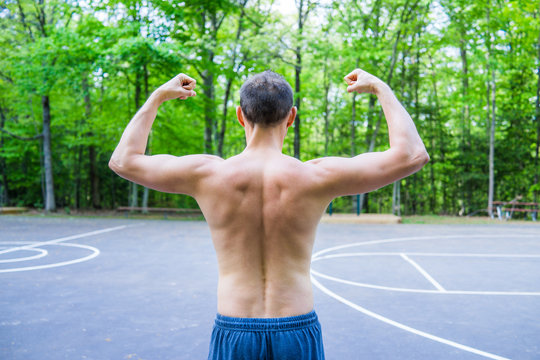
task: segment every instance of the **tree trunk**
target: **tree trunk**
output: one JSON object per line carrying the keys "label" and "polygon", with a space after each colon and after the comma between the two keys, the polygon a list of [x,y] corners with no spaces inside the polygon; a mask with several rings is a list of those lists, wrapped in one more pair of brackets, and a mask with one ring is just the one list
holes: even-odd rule
{"label": "tree trunk", "polygon": [[137,69],[135,80],[135,86],[134,101],[135,111],[138,111],[140,106],[141,86],[141,76],[140,71],[141,70]]}
{"label": "tree trunk", "polygon": [[[135,108],[135,112],[137,112],[140,106],[141,84],[140,68],[136,72],[135,83],[134,104]],[[130,203],[130,207],[138,207],[138,185],[134,183],[131,183]]]}
{"label": "tree trunk", "polygon": [[325,89],[325,102],[324,106],[325,110],[324,117],[324,130],[325,138],[324,155],[328,157],[329,137],[329,106],[328,95],[330,87],[328,84]]}
{"label": "tree trunk", "polygon": [[[3,156],[0,156],[0,167],[2,183],[0,186],[0,206],[4,206],[9,204],[8,185],[7,167],[5,159]],[[4,114],[2,108],[0,108],[0,129],[3,129],[6,119]],[[3,149],[4,143],[4,133],[0,131],[0,149]]]}
{"label": "tree trunk", "polygon": [[328,156],[329,136],[329,102],[328,95],[329,97],[330,83],[328,77],[328,68],[325,62],[324,71],[324,76],[325,82],[324,86],[325,90],[324,109],[324,131],[325,137],[324,156]]}
{"label": "tree trunk", "polygon": [[217,152],[218,156],[223,157],[223,151],[224,139],[226,128],[226,122],[228,111],[228,102],[232,85],[233,79],[231,76],[227,81],[224,97],[224,101],[222,109],[221,127],[219,132]]}
{"label": "tree trunk", "polygon": [[[301,134],[300,128],[301,126],[300,110],[301,102],[301,93],[300,95],[301,87],[301,59],[300,46],[297,46],[296,51],[295,79],[295,106],[297,109],[297,113],[295,118],[294,127],[294,157],[298,159],[300,158]],[[298,22],[301,24],[301,21]]]}
{"label": "tree trunk", "polygon": [[495,69],[491,69],[492,83],[492,98],[491,102],[492,107],[491,120],[490,134],[489,151],[489,182],[488,205],[488,212],[490,217],[493,217],[493,208],[494,186],[494,157],[495,137],[496,115],[496,92],[495,73]]}
{"label": "tree trunk", "polygon": [[49,95],[44,95],[42,98],[42,108],[43,130],[43,149],[44,161],[45,183],[45,208],[46,212],[56,211],[56,207],[54,191],[54,184],[52,164],[51,143],[51,131],[50,127],[51,123],[50,106],[50,102]]}
{"label": "tree trunk", "polygon": [[[437,187],[436,189],[435,182],[434,165],[436,161],[435,161],[433,154],[430,163],[430,203],[431,213],[436,213],[437,191]],[[431,138],[429,144],[429,153],[434,154],[435,146],[435,129],[433,115],[431,110],[429,114],[430,132],[430,136]]]}
{"label": "tree trunk", "polygon": [[116,200],[116,182],[119,176],[115,176],[113,172],[109,171],[110,187],[110,206],[113,210],[115,208],[117,203]]}
{"label": "tree trunk", "polygon": [[469,88],[468,69],[468,63],[467,52],[465,40],[463,37],[460,41],[460,53],[462,64],[462,99],[463,103],[462,110],[462,130],[463,142],[466,143],[469,141],[470,124],[469,123],[469,105],[468,92]]}
{"label": "tree trunk", "polygon": [[91,197],[92,207],[96,209],[101,209],[101,200],[99,188],[99,178],[97,168],[97,157],[96,148],[93,144],[89,146],[89,163],[90,167],[89,172],[90,177]]}
{"label": "tree trunk", "polygon": [[397,190],[397,182],[396,180],[393,184],[392,199],[392,214],[395,215],[396,215],[396,210],[397,196],[396,198]]}
{"label": "tree trunk", "polygon": [[540,139],[540,31],[537,44],[537,53],[539,64],[537,71],[537,81],[536,104],[535,120],[537,128],[537,133],[535,153],[535,174],[534,179],[535,189],[533,193],[534,195],[534,202],[538,204],[538,196],[539,190],[537,189],[539,182],[539,161]]}
{"label": "tree trunk", "polygon": [[300,158],[301,136],[301,120],[300,116],[301,96],[300,92],[301,90],[301,77],[302,63],[301,48],[300,44],[303,31],[304,17],[304,0],[299,0],[298,13],[298,27],[297,32],[298,40],[297,38],[298,43],[295,51],[296,55],[295,74],[295,107],[297,108],[297,112],[294,124],[294,157],[298,159]]}
{"label": "tree trunk", "polygon": [[[94,144],[90,144],[88,149],[89,163],[90,192],[91,198],[91,203],[93,208],[97,209],[101,208],[100,194],[99,187],[99,177],[97,169],[97,159],[96,148]],[[87,121],[91,118],[92,114],[92,110],[90,92],[88,81],[87,77],[85,76],[82,81],[82,85],[83,89],[85,106],[85,116]],[[85,135],[89,138],[93,137],[93,132],[89,132]]]}
{"label": "tree trunk", "polygon": [[78,148],[77,155],[77,161],[75,179],[75,208],[78,209],[81,207],[81,166],[83,150],[83,146],[79,144],[77,147]]}
{"label": "tree trunk", "polygon": [[[445,144],[444,139],[442,132],[441,119],[439,108],[438,92],[437,85],[437,78],[435,74],[435,68],[431,57],[430,55],[431,72],[433,91],[436,119],[436,130],[438,143],[439,147],[440,160],[443,164],[445,162],[446,152]],[[447,214],[451,212],[448,211],[447,198],[447,187],[443,183],[442,190],[442,210],[443,214]],[[430,162],[432,167],[432,172],[436,159],[437,158],[433,156]],[[435,146],[432,147],[435,149]]]}
{"label": "tree trunk", "polygon": [[[205,96],[204,102],[205,120],[205,130],[204,137],[205,153],[209,154],[213,154],[213,139],[214,121],[215,123],[214,114],[214,73],[210,70],[205,70],[205,75],[203,79],[203,92]],[[209,51],[208,57],[209,63],[213,63],[213,52]]]}
{"label": "tree trunk", "polygon": [[[416,55],[416,60],[414,68],[414,76],[410,76],[413,80],[414,94],[414,109],[415,117],[414,122],[419,125],[420,119],[420,107],[418,104],[420,103],[419,98],[419,82],[421,78],[419,70],[420,60],[420,56],[419,51],[417,46]],[[422,198],[423,201],[423,193],[424,195],[423,186],[423,177],[421,172],[415,174],[415,176],[419,177],[419,187],[415,187],[415,194],[419,194]],[[400,180],[397,188],[398,190],[398,198],[401,185]],[[421,202],[422,210],[422,214],[424,211],[424,201]],[[405,73],[405,66],[402,72]],[[399,201],[397,206],[400,206]],[[398,208],[398,214],[400,211]]]}
{"label": "tree trunk", "polygon": [[[462,102],[463,100],[462,108],[461,131],[460,148],[463,155],[470,151],[470,141],[469,118],[468,87],[469,89],[467,50],[465,40],[462,36],[460,40],[460,54],[462,65]],[[468,160],[468,156],[463,156],[464,164],[463,164],[461,197],[464,209],[464,213],[468,213],[471,207],[472,191],[465,176],[471,172],[471,165]]]}
{"label": "tree trunk", "polygon": [[[491,65],[492,60],[491,57],[491,43],[490,38],[491,34],[489,29],[490,19],[490,9],[491,1],[489,1],[486,9],[488,29],[488,33],[486,34],[487,42],[487,49],[488,85],[491,80],[491,116],[489,136],[489,176],[488,199],[488,215],[493,218],[493,208],[494,186],[494,153],[495,131],[496,109],[496,104],[495,100],[496,94],[495,70]],[[491,79],[489,77],[489,71],[491,71]],[[488,97],[489,99],[489,92]],[[489,103],[488,108],[489,110]]]}
{"label": "tree trunk", "polygon": [[401,188],[401,181],[397,180],[399,181],[394,182],[393,185],[392,207],[392,214],[394,215],[401,216],[401,196],[400,192]]}
{"label": "tree trunk", "polygon": [[138,207],[138,187],[136,183],[130,182],[130,195],[129,199],[130,199],[129,205],[131,208],[135,208]]}
{"label": "tree trunk", "polygon": [[[148,214],[148,207],[149,189],[146,187],[144,187],[143,190],[142,208],[143,208],[142,212],[146,214],[147,212]],[[148,83],[148,72],[146,64],[144,65],[143,66],[144,82],[145,92],[145,96],[146,100],[149,96]],[[149,135],[149,137],[145,151],[146,156],[151,154],[152,132],[152,130]]]}

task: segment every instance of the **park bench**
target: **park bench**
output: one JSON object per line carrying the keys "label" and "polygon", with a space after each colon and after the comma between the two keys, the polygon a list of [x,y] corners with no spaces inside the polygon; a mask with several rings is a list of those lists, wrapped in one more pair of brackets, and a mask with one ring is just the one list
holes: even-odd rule
{"label": "park bench", "polygon": [[25,207],[0,207],[0,214],[16,214],[23,213],[27,211],[27,208]]}
{"label": "park bench", "polygon": [[168,214],[174,213],[181,214],[187,216],[202,216],[202,213],[200,209],[171,208],[164,208],[150,207],[146,208],[140,207],[134,207],[125,206],[119,207],[116,210],[120,212],[124,212],[126,217],[130,214],[128,213],[137,212],[160,213],[162,213],[165,219],[167,218]]}
{"label": "park bench", "polygon": [[498,218],[501,220],[506,220],[511,219],[514,212],[520,212],[530,214],[533,221],[537,221],[537,215],[539,211],[540,203],[509,201],[511,202],[494,201],[492,204],[496,206]]}

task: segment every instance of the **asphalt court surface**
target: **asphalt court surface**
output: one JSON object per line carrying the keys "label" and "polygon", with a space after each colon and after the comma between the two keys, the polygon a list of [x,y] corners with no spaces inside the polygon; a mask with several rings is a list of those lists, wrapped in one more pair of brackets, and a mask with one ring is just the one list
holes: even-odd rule
{"label": "asphalt court surface", "polygon": [[[321,321],[327,359],[540,359],[540,225],[364,225],[320,224],[313,253],[312,274],[316,310]],[[207,356],[209,339],[216,310],[217,265],[206,223],[186,221],[151,221],[119,219],[50,218],[17,216],[1,216],[0,224],[0,359],[203,359]]]}

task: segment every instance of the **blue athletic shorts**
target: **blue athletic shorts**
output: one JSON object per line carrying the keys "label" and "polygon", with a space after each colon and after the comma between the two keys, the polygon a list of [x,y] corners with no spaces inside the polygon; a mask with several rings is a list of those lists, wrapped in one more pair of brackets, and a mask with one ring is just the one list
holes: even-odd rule
{"label": "blue athletic shorts", "polygon": [[268,360],[272,359],[287,360],[319,360],[324,359],[324,354],[321,329],[317,314],[313,311],[303,315],[279,318],[243,318],[229,317],[217,314],[212,334],[208,359],[225,360]]}

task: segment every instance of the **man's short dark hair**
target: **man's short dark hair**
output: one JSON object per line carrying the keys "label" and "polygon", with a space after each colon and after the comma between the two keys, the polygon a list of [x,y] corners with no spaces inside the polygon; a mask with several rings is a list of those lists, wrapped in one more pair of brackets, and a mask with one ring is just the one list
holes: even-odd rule
{"label": "man's short dark hair", "polygon": [[240,90],[240,105],[245,118],[250,122],[254,124],[259,124],[266,127],[274,126],[282,122],[289,113],[293,105],[293,94],[292,89],[288,82],[280,75],[272,71],[268,70],[250,77],[243,85]]}

